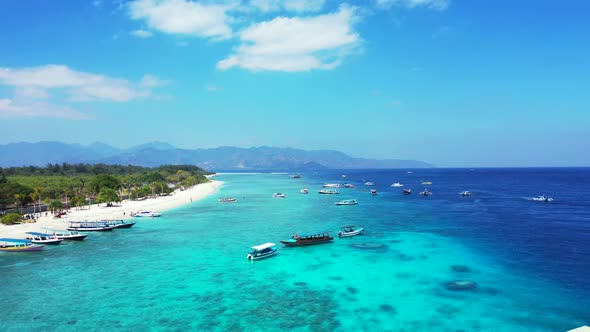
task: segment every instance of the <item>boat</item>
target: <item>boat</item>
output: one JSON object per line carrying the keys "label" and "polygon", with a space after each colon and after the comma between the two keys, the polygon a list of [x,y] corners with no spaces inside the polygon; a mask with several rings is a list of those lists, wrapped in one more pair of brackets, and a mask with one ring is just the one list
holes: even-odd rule
{"label": "boat", "polygon": [[464,196],[471,196],[472,194],[472,192],[468,191],[463,191],[459,193],[459,195]]}
{"label": "boat", "polygon": [[88,235],[88,234],[81,233],[77,231],[59,230],[52,230],[52,234],[58,238],[58,239],[80,241],[85,239]]}
{"label": "boat", "polygon": [[337,205],[358,205],[358,201],[355,199],[350,199],[346,200],[342,200],[338,202],[334,203]]}
{"label": "boat", "polygon": [[369,186],[374,186],[375,185],[374,182],[373,182],[367,181],[369,182],[365,182],[364,185]]}
{"label": "boat", "polygon": [[161,213],[147,210],[141,210],[143,211],[139,211],[132,216],[136,217],[160,217],[161,215]]}
{"label": "boat", "polygon": [[543,195],[541,195],[539,196],[530,198],[530,200],[534,201],[538,201],[547,202],[553,201],[553,198],[547,197]]}
{"label": "boat", "polygon": [[130,228],[136,224],[135,222],[127,222],[123,220],[101,220],[101,222],[103,222],[107,225],[111,226],[115,226],[115,228]]}
{"label": "boat", "polygon": [[317,193],[322,194],[339,194],[339,192],[337,190],[333,189],[322,189]]}
{"label": "boat", "polygon": [[260,245],[251,247],[252,251],[248,253],[247,258],[252,261],[256,260],[260,260],[274,255],[277,251],[278,250],[275,243],[265,243]]}
{"label": "boat", "polygon": [[425,190],[419,193],[419,194],[424,196],[428,196],[432,195],[432,191],[431,193],[428,189],[423,189]]}
{"label": "boat", "polygon": [[355,226],[351,226],[345,226],[341,227],[341,229],[338,233],[338,237],[350,237],[358,235],[363,233],[364,232],[364,228],[360,227],[362,228],[355,229]]}
{"label": "boat", "polygon": [[282,193],[274,193],[273,196],[273,198],[286,198],[286,195]]}
{"label": "boat", "polygon": [[238,201],[234,198],[230,197],[222,197],[224,198],[220,198],[219,197],[218,202],[223,203],[229,203]]}
{"label": "boat", "polygon": [[404,185],[398,182],[394,183],[390,186],[393,187],[403,187]]}
{"label": "boat", "polygon": [[330,232],[320,232],[312,233],[304,235],[298,235],[297,233],[291,238],[287,240],[279,240],[286,246],[301,246],[318,244],[331,242],[334,238],[330,236]]}
{"label": "boat", "polygon": [[347,183],[343,184],[343,187],[346,188],[355,188],[355,187],[354,185],[349,183]]}
{"label": "boat", "polygon": [[0,251],[9,252],[20,252],[35,251],[39,251],[44,249],[45,245],[35,244],[28,240],[20,239],[4,238],[0,238]]}
{"label": "boat", "polygon": [[328,183],[323,185],[324,188],[339,188],[340,186],[340,184],[334,183]]}
{"label": "boat", "polygon": [[291,175],[290,177],[295,179],[296,178],[301,178],[301,175],[297,174],[293,174],[295,175]]}
{"label": "boat", "polygon": [[308,194],[309,193],[308,189],[304,188],[300,190],[300,193],[304,194]]}
{"label": "boat", "polygon": [[377,190],[375,189],[371,189],[370,192],[371,195],[377,195]]}
{"label": "boat", "polygon": [[27,236],[26,235],[26,240],[28,240],[36,244],[42,244],[59,245],[63,240],[52,234],[36,232],[26,232]]}
{"label": "boat", "polygon": [[432,185],[432,182],[430,181],[422,181],[422,183],[421,181],[422,185]]}
{"label": "boat", "polygon": [[403,194],[406,195],[410,195],[412,192],[412,190],[410,189],[403,189]]}
{"label": "boat", "polygon": [[104,222],[94,221],[70,221],[66,229],[70,231],[111,231],[117,227],[109,225]]}

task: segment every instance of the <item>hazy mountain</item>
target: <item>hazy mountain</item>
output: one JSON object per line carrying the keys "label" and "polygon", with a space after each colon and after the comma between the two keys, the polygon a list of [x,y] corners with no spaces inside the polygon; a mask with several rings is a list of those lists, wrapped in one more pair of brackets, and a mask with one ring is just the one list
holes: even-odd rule
{"label": "hazy mountain", "polygon": [[56,142],[39,142],[37,143],[12,143],[0,146],[0,167],[31,165],[42,166],[48,163],[60,163],[64,162],[73,163],[98,163],[146,166],[158,166],[164,164],[193,164],[211,171],[220,170],[309,170],[326,168],[341,169],[370,168],[414,168],[433,167],[433,165],[421,161],[409,160],[381,160],[351,157],[339,151],[327,150],[309,151],[291,148],[259,147],[246,148],[224,147],[205,149],[178,149],[167,143],[157,142],[148,143],[125,149],[119,149],[103,143],[97,142],[86,146]]}

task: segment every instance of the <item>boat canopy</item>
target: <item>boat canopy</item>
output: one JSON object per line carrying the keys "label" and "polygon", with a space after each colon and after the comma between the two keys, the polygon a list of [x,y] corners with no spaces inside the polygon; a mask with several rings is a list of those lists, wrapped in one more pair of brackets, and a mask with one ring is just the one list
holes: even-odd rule
{"label": "boat canopy", "polygon": [[54,235],[52,234],[36,232],[26,232],[26,234],[29,234],[34,236],[47,237]]}
{"label": "boat canopy", "polygon": [[4,238],[0,238],[0,242],[4,242],[19,243],[31,243],[31,241],[23,239]]}
{"label": "boat canopy", "polygon": [[276,244],[274,243],[266,243],[261,245],[250,247],[253,249],[259,251],[276,246]]}

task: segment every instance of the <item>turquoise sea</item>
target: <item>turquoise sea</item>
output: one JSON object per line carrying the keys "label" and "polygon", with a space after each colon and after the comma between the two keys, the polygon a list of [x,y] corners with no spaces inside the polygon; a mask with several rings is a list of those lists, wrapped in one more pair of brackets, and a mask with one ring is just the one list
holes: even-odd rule
{"label": "turquoise sea", "polygon": [[[588,239],[588,217],[586,206],[571,210],[556,197],[553,205],[527,201],[517,192],[490,189],[494,176],[455,171],[434,170],[409,173],[403,171],[354,173],[328,172],[302,175],[302,179],[292,179],[286,174],[220,174],[217,179],[226,182],[217,194],[165,213],[161,218],[140,221],[131,229],[91,234],[86,241],[51,247],[40,253],[0,254],[0,290],[3,306],[0,322],[0,331],[283,331],[562,331],[590,324],[589,277],[588,258],[584,247],[571,254],[563,234],[555,234],[566,255],[553,259],[535,246],[552,245],[549,240],[538,242],[535,233],[550,230],[554,222],[543,219],[550,213],[535,209],[553,209],[567,217],[555,221],[566,223],[559,229],[568,229],[568,215],[585,225],[577,233]],[[299,233],[329,230],[335,235],[340,227],[349,224],[365,227],[366,235],[336,240],[332,243],[298,248],[286,248],[278,241]],[[249,246],[274,241],[280,247],[277,256],[252,263],[246,259]],[[340,195],[320,195],[316,192],[327,182],[349,182],[358,186],[353,189],[339,188]],[[448,290],[447,283],[459,280],[474,281],[478,286],[471,290]],[[432,180],[433,197],[418,197],[420,179]],[[389,185],[398,181],[411,185],[415,193],[408,197]],[[375,181],[379,194],[373,197],[362,183],[367,180]],[[335,206],[337,200],[355,198],[360,202],[358,206]],[[236,197],[237,203],[218,203],[217,198],[227,196]],[[463,198],[457,195],[458,190],[472,190],[475,196]],[[286,193],[286,199],[272,199],[274,192]],[[299,194],[300,188],[309,188],[309,195]],[[523,235],[516,238],[512,225]],[[515,226],[533,220],[529,227]],[[524,195],[529,191],[514,185]],[[544,194],[530,189],[531,195]],[[568,270],[566,263],[576,267]]]}

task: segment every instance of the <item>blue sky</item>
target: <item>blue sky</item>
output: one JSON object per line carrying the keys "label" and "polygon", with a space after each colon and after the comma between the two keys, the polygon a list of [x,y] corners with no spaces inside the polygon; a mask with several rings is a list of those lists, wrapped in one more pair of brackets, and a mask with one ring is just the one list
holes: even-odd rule
{"label": "blue sky", "polygon": [[511,166],[590,166],[590,37],[589,4],[585,1],[541,1],[377,0],[366,1],[294,0],[190,1],[186,0],[88,1],[14,1],[0,3],[0,143],[48,140],[87,144],[98,140],[121,148],[156,140],[184,148],[269,146],[337,150],[359,157],[425,160],[444,167]]}

